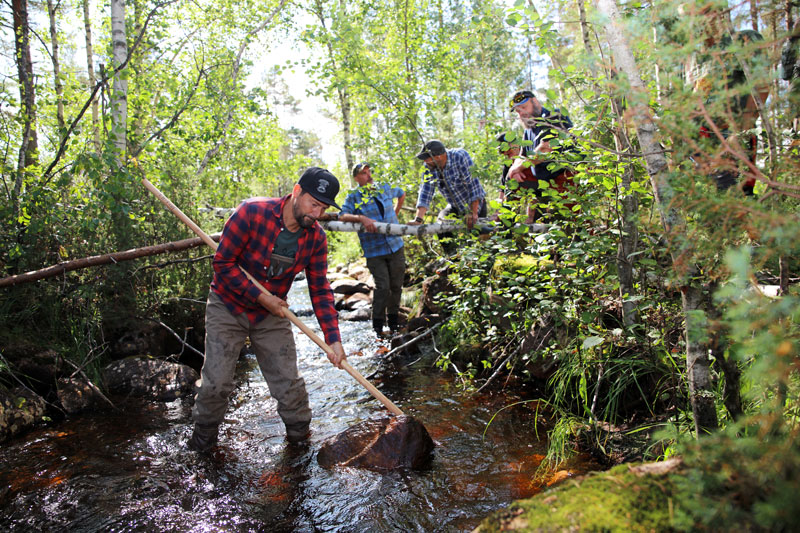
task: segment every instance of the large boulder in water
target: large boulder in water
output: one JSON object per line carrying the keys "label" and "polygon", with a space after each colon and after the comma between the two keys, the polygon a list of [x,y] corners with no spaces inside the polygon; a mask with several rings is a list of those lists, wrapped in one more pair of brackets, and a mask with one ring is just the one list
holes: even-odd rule
{"label": "large boulder in water", "polygon": [[352,426],[343,432],[324,441],[318,453],[318,463],[326,469],[336,465],[357,467],[375,470],[390,470],[400,468],[420,468],[425,464],[434,448],[434,443],[424,426],[414,418],[407,415],[393,416],[384,414]]}
{"label": "large boulder in water", "polygon": [[117,394],[124,394],[168,401],[194,393],[195,389],[195,383],[199,378],[199,374],[192,368],[181,364],[140,356],[112,362],[103,369],[103,377],[109,390]]}

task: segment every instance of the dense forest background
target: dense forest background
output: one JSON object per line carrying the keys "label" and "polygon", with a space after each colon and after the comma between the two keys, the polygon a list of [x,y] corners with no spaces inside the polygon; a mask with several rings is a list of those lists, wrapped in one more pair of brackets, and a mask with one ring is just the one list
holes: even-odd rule
{"label": "dense forest background", "polygon": [[[378,178],[403,187],[415,201],[422,166],[413,156],[424,141],[437,137],[451,147],[466,147],[476,164],[474,169],[508,228],[483,240],[469,237],[447,266],[449,287],[438,300],[449,318],[438,334],[442,369],[455,368],[469,388],[514,377],[538,384],[555,422],[550,429],[554,462],[588,439],[601,448],[607,428],[661,429],[648,452],[653,459],[680,453],[699,458],[696,484],[709,494],[740,489],[744,507],[718,506],[706,519],[756,517],[767,530],[798,514],[790,498],[800,472],[798,445],[798,199],[797,97],[792,85],[793,65],[781,66],[781,53],[796,47],[793,31],[798,10],[792,2],[668,2],[562,1],[543,4],[520,0],[512,5],[486,0],[159,2],[112,0],[108,3],[11,0],[3,4],[2,79],[0,86],[0,195],[0,278],[69,260],[182,239],[188,231],[148,195],[139,181],[146,177],[211,234],[222,225],[201,207],[231,207],[250,195],[286,195],[304,167],[322,163],[319,133],[280,125],[278,113],[290,113],[308,96],[285,82],[286,69],[306,69],[310,88],[340,127],[341,160],[327,163],[348,189],[351,164],[370,160]],[[32,346],[56,348],[91,372],[109,356],[110,345],[131,319],[158,319],[181,333],[201,318],[210,272],[205,250],[196,250],[68,273],[50,280],[0,287],[0,350],[10,353]],[[579,188],[543,221],[554,225],[547,234],[531,234],[497,201],[502,160],[495,138],[500,131],[520,131],[507,101],[519,88],[532,89],[546,107],[568,113],[576,126],[553,141],[570,148]],[[750,162],[738,139],[722,134],[735,121],[735,100],[765,92],[747,132],[758,139],[758,156]],[[423,279],[426,264],[441,255],[436,240],[408,240],[411,279]],[[756,182],[752,197],[735,188],[719,192],[708,175],[725,166]],[[687,80],[688,62],[701,56],[718,68],[701,97]],[[708,45],[708,37],[756,29],[764,39],[735,40],[724,50]],[[350,260],[359,254],[352,238],[330,235],[334,260]],[[290,51],[283,64],[265,65],[262,58],[279,45]],[[742,84],[730,87],[724,72],[742,70]],[[545,373],[542,364],[554,361],[556,369]],[[311,57],[292,56],[307,46]]]}

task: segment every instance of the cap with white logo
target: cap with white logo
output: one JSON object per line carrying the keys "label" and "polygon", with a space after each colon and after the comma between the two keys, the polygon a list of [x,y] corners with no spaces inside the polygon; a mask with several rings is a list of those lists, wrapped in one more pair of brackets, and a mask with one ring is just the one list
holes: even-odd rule
{"label": "cap with white logo", "polygon": [[340,188],[338,179],[328,170],[317,167],[310,167],[303,172],[298,183],[303,190],[319,201],[331,206],[341,209],[335,200]]}

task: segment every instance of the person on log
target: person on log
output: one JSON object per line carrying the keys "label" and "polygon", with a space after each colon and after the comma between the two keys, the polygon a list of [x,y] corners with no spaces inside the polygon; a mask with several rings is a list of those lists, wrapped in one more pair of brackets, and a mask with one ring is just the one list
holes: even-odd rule
{"label": "person on log", "polygon": [[[464,218],[467,228],[472,229],[479,217],[485,217],[487,213],[486,194],[477,177],[472,177],[470,169],[474,164],[468,152],[462,148],[446,149],[444,144],[436,139],[425,143],[416,157],[424,162],[425,169],[419,191],[415,218],[410,224],[422,224],[438,186],[448,203],[439,213],[437,219],[441,221],[451,213]],[[447,253],[452,253],[456,247],[452,242],[453,233],[447,232],[438,235]]]}
{"label": "person on log", "polygon": [[[517,174],[515,179],[511,180],[508,176],[510,167],[506,162],[514,162],[522,153],[520,141],[514,133],[509,132],[499,134],[496,139],[498,143],[498,152],[505,158],[501,178],[500,201],[525,201],[526,215],[526,224],[534,223],[542,214],[538,204],[543,201],[541,191],[538,187],[538,183],[531,167],[522,166],[522,172]],[[526,190],[533,194],[536,199],[532,204]],[[517,184],[512,186],[511,181]]]}
{"label": "person on log", "polygon": [[[678,9],[681,14],[694,16],[701,24],[699,30],[702,43],[698,52],[690,55],[685,66],[686,82],[707,112],[703,113],[699,105],[696,119],[698,126],[696,138],[701,151],[693,156],[697,164],[706,171],[720,193],[735,186],[746,196],[753,196],[756,179],[752,173],[740,183],[739,161],[728,153],[715,129],[719,130],[723,139],[740,150],[753,165],[756,161],[758,136],[754,133],[759,112],[753,93],[764,103],[770,92],[770,84],[760,73],[768,71],[767,60],[758,43],[763,42],[763,36],[755,30],[742,30],[730,34],[728,27],[727,3],[716,0],[698,0],[697,2],[681,4]],[[751,72],[757,79],[748,80],[741,62],[747,63]]]}
{"label": "person on log", "polygon": [[[208,452],[218,442],[218,432],[234,387],[234,372],[241,349],[248,338],[271,394],[278,403],[277,411],[285,426],[287,440],[293,444],[308,439],[311,414],[305,383],[298,370],[294,337],[283,310],[288,307],[286,296],[297,274],[305,270],[311,302],[326,341],[335,352],[328,355],[330,362],[340,368],[345,358],[332,291],[327,278],[327,238],[317,220],[330,205],[339,208],[335,201],[340,186],[337,178],[327,170],[312,166],[304,172],[290,194],[282,198],[251,198],[240,204],[225,224],[213,262],[214,275],[210,288],[206,311],[205,359],[201,372],[202,383],[196,396],[193,411],[194,431],[188,442],[188,448],[201,452]],[[254,276],[271,294],[263,294],[244,274],[242,269]]]}
{"label": "person on log", "polygon": [[782,79],[789,82],[789,89],[787,94],[788,104],[788,118],[792,119],[791,126],[793,138],[791,144],[796,157],[797,147],[800,143],[798,140],[798,132],[800,132],[800,19],[794,22],[792,30],[789,35],[782,48],[780,62]]}
{"label": "person on log", "polygon": [[[507,180],[514,180],[521,183],[530,180],[526,167],[531,169],[536,182],[536,193],[539,198],[553,195],[555,190],[563,199],[568,193],[568,189],[575,186],[573,178],[575,172],[565,165],[566,155],[571,149],[562,145],[564,134],[573,125],[568,116],[561,114],[558,109],[551,111],[544,107],[531,90],[519,90],[511,98],[509,106],[512,111],[517,113],[518,119],[524,130],[521,152],[516,158],[507,173]],[[575,204],[567,203],[563,206],[571,211]]]}
{"label": "person on log", "polygon": [[378,336],[383,336],[384,324],[393,333],[399,329],[399,310],[406,265],[403,238],[396,235],[377,233],[375,223],[399,224],[398,216],[405,200],[405,193],[403,189],[384,183],[374,184],[370,163],[362,162],[353,166],[352,175],[359,187],[350,192],[345,199],[338,215],[327,214],[321,219],[336,220],[361,224],[365,230],[358,233],[361,246],[367,262],[367,266],[375,281],[372,305],[372,321],[373,327]]}

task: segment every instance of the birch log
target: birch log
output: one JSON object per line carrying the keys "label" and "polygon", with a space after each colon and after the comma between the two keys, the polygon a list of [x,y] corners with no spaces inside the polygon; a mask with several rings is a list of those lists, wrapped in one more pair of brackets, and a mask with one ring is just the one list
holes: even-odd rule
{"label": "birch log", "polygon": [[[463,231],[467,229],[463,221],[447,220],[440,222],[416,225],[402,224],[392,224],[375,222],[376,233],[389,235],[410,236],[418,236],[448,232]],[[360,232],[365,231],[363,225],[359,223],[332,221],[320,221],[321,226],[328,231],[351,232]],[[474,228],[484,232],[490,232],[497,231],[501,227],[485,219],[479,219]],[[539,233],[545,233],[550,226],[543,224],[529,224],[530,232]]]}
{"label": "birch log", "polygon": [[[375,222],[376,233],[389,235],[410,236],[417,236],[449,232],[462,231],[467,228],[461,220],[445,220],[436,223],[415,225],[403,224],[391,224]],[[365,229],[361,223],[357,223],[334,221],[319,221],[321,226],[327,231],[350,232],[361,232]],[[212,213],[215,217],[226,218],[233,213],[234,208],[206,207],[197,210],[202,213]],[[484,218],[477,221],[475,228],[483,232],[491,232],[499,230],[503,226]],[[532,224],[528,226],[530,233],[546,233],[550,226],[546,224]]]}
{"label": "birch log", "polygon": [[[0,288],[57,276],[66,272],[102,265],[121,262],[159,254],[184,250],[200,246],[202,242],[198,237],[162,244],[78,259],[64,262],[41,269],[0,279]],[[419,236],[446,232],[463,231],[466,226],[460,221],[444,221],[439,223],[416,225],[375,223],[377,233],[404,236]],[[364,230],[362,224],[333,221],[320,221],[321,226],[329,231],[359,232]],[[499,227],[482,218],[475,227],[482,231],[497,231]],[[531,224],[528,229],[532,233],[545,233],[550,227],[545,224]],[[221,233],[212,235],[212,240],[219,241]]]}

